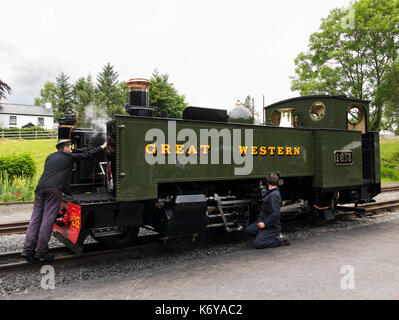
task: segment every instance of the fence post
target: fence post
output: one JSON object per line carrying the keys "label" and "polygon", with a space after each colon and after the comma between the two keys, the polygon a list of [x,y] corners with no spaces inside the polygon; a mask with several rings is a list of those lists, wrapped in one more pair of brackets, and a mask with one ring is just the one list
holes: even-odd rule
{"label": "fence post", "polygon": [[37,140],[37,130],[35,130],[35,140]]}
{"label": "fence post", "polygon": [[22,132],[23,131],[19,130],[19,139],[23,138],[21,136]]}

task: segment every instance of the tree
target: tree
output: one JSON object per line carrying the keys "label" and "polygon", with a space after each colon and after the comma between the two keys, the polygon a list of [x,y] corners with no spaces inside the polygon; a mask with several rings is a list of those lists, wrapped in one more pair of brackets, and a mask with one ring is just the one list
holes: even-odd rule
{"label": "tree", "polygon": [[111,105],[107,112],[109,116],[113,117],[116,114],[127,114],[125,110],[125,105],[128,99],[128,87],[126,82],[119,82],[117,86],[116,94],[115,97],[114,104]]}
{"label": "tree", "polygon": [[72,94],[73,100],[76,105],[86,105],[91,102],[94,101],[95,97],[95,87],[93,83],[91,75],[88,75],[86,78],[82,77],[78,79],[75,83],[72,88]]}
{"label": "tree", "polygon": [[61,73],[58,77],[56,77],[57,96],[58,102],[57,100],[56,110],[57,116],[62,116],[68,108],[73,108],[74,104],[72,90],[72,86],[69,82],[69,76],[68,76],[62,72]]}
{"label": "tree", "polygon": [[385,113],[382,122],[384,128],[388,128],[395,131],[396,134],[399,135],[399,60],[394,62],[391,66],[391,70],[384,75],[381,85],[378,87],[376,95],[376,100],[378,104],[385,105]]}
{"label": "tree", "polygon": [[[295,60],[296,70],[296,77],[292,78],[292,90],[298,90],[301,95],[319,94],[344,95],[359,99],[372,100],[373,106],[370,113],[370,130],[379,130],[385,105],[377,97],[377,90],[382,83],[385,75],[389,72],[392,64],[398,56],[399,42],[399,0],[360,0],[347,10],[338,8],[332,10],[327,18],[322,20],[320,31],[312,34],[309,39],[308,52],[300,53]],[[350,24],[346,23],[349,18]]]}
{"label": "tree", "polygon": [[[85,112],[87,105],[91,105],[90,115],[93,114],[93,107],[96,114],[106,115],[113,118],[115,114],[126,114],[125,105],[128,99],[128,87],[126,82],[118,82],[118,73],[114,71],[114,67],[108,63],[103,67],[102,71],[98,74],[96,84],[94,84],[91,76],[83,77],[79,78],[72,86],[69,82],[69,78],[66,74],[62,73],[57,77],[55,82],[49,81],[46,82],[40,92],[40,96],[34,99],[35,105],[42,105],[47,102],[52,103],[55,119],[61,118],[67,108],[73,108],[79,112],[79,122],[80,126],[85,126],[89,125],[88,119],[85,119]],[[169,116],[179,118],[187,104],[183,95],[179,95],[173,85],[168,82],[169,78],[168,74],[159,74],[157,70],[154,70],[151,80],[152,84],[149,95],[149,105],[157,107],[159,111],[164,110],[168,111]]]}
{"label": "tree", "polygon": [[110,64],[110,63],[104,66],[102,72],[97,76],[96,97],[96,102],[99,106],[103,107],[109,116],[112,116],[117,113],[123,113],[124,111],[123,107],[126,102],[127,98],[127,90],[126,84],[122,84],[118,82],[118,74]]}
{"label": "tree", "polygon": [[58,90],[55,84],[51,81],[47,81],[44,85],[43,89],[41,89],[40,93],[40,97],[35,98],[34,100],[34,104],[38,106],[40,105],[44,105],[46,102],[50,102],[53,108],[57,105],[58,101]]}
{"label": "tree", "polygon": [[78,79],[75,83],[72,88],[72,93],[74,104],[74,109],[78,112],[79,116],[79,125],[83,127],[88,125],[88,124],[85,118],[85,109],[87,105],[95,100],[95,87],[93,83],[91,75],[88,75],[86,78],[82,77]]}
{"label": "tree", "polygon": [[152,84],[149,91],[149,105],[158,108],[158,111],[162,111],[164,110],[168,112],[168,117],[175,118],[181,118],[183,110],[189,105],[185,101],[185,95],[179,95],[173,84],[168,82],[169,78],[168,74],[161,74],[155,69],[150,80]]}
{"label": "tree", "polygon": [[245,99],[243,104],[242,105],[248,109],[249,109],[252,114],[254,118],[255,119],[259,119],[260,115],[259,114],[255,109],[255,107],[252,103],[252,99],[253,100],[249,94]]}
{"label": "tree", "polygon": [[0,79],[0,101],[6,97],[6,94],[10,94],[11,93],[11,89],[8,84],[4,82]]}
{"label": "tree", "polygon": [[72,93],[72,87],[69,81],[69,76],[68,76],[62,72],[56,78],[55,83],[51,81],[47,81],[44,86],[44,87],[40,92],[40,97],[34,99],[34,105],[42,105],[47,102],[51,103],[53,109],[54,117],[56,120],[62,117],[67,109],[75,106]]}

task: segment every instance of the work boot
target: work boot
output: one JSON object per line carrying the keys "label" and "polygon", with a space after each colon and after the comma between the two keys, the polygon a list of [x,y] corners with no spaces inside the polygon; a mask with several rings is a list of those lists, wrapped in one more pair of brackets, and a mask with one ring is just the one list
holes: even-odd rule
{"label": "work boot", "polygon": [[280,241],[280,245],[290,245],[291,243],[290,239],[286,236],[284,236],[284,235],[280,233],[278,237],[279,241]]}
{"label": "work boot", "polygon": [[39,261],[50,261],[54,259],[54,254],[52,252],[48,251],[47,253],[41,254],[37,254],[36,252],[35,256],[35,260],[36,259]]}
{"label": "work boot", "polygon": [[37,260],[32,252],[23,251],[21,254],[21,257],[25,258],[28,262],[35,263],[39,261]]}

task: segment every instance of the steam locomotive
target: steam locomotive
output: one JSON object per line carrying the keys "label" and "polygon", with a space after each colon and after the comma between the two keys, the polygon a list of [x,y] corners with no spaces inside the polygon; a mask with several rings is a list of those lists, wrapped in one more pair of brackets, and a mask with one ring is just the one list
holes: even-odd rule
{"label": "steam locomotive", "polygon": [[251,113],[239,104],[228,114],[226,110],[188,107],[183,112],[182,119],[171,119],[148,103],[150,81],[136,78],[129,80],[129,99],[125,108],[128,115],[116,115],[114,120],[107,122],[105,132],[77,127],[78,121],[75,111],[69,110],[59,122],[58,139],[71,139],[74,153],[99,145],[106,139],[108,144],[105,154],[75,163],[71,183],[72,194],[65,198],[53,229],[54,236],[78,254],[83,251],[85,239],[89,236],[111,248],[120,248],[132,245],[136,241],[141,227],[149,228],[165,237],[197,236],[210,230],[228,232],[239,231],[258,217],[260,200],[267,189],[262,182],[268,173],[274,172],[279,175],[283,203],[281,215],[318,215],[332,220],[340,204],[370,201],[380,190],[379,134],[368,130],[369,102],[341,96],[308,96],[289,99],[267,106],[264,110],[266,122],[255,126]]}

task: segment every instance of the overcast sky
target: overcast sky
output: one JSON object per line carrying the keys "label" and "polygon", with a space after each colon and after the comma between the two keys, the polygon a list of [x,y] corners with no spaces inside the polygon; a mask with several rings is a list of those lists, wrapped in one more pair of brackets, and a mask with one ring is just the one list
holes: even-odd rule
{"label": "overcast sky", "polygon": [[7,102],[32,104],[46,81],[53,80],[62,71],[69,75],[71,82],[90,73],[94,79],[106,63],[110,62],[118,73],[120,82],[135,77],[150,78],[154,69],[167,73],[180,94],[184,94],[189,105],[230,109],[237,99],[243,99],[248,95],[254,96],[256,108],[261,111],[263,94],[267,105],[299,94],[290,90],[291,82],[289,77],[294,75],[294,58],[302,51],[306,50],[310,34],[317,31],[321,23],[321,19],[326,17],[331,9],[350,5],[350,0],[285,0],[275,1],[165,0],[96,1],[2,0],[0,15],[0,78],[12,87],[12,95],[8,96]]}

